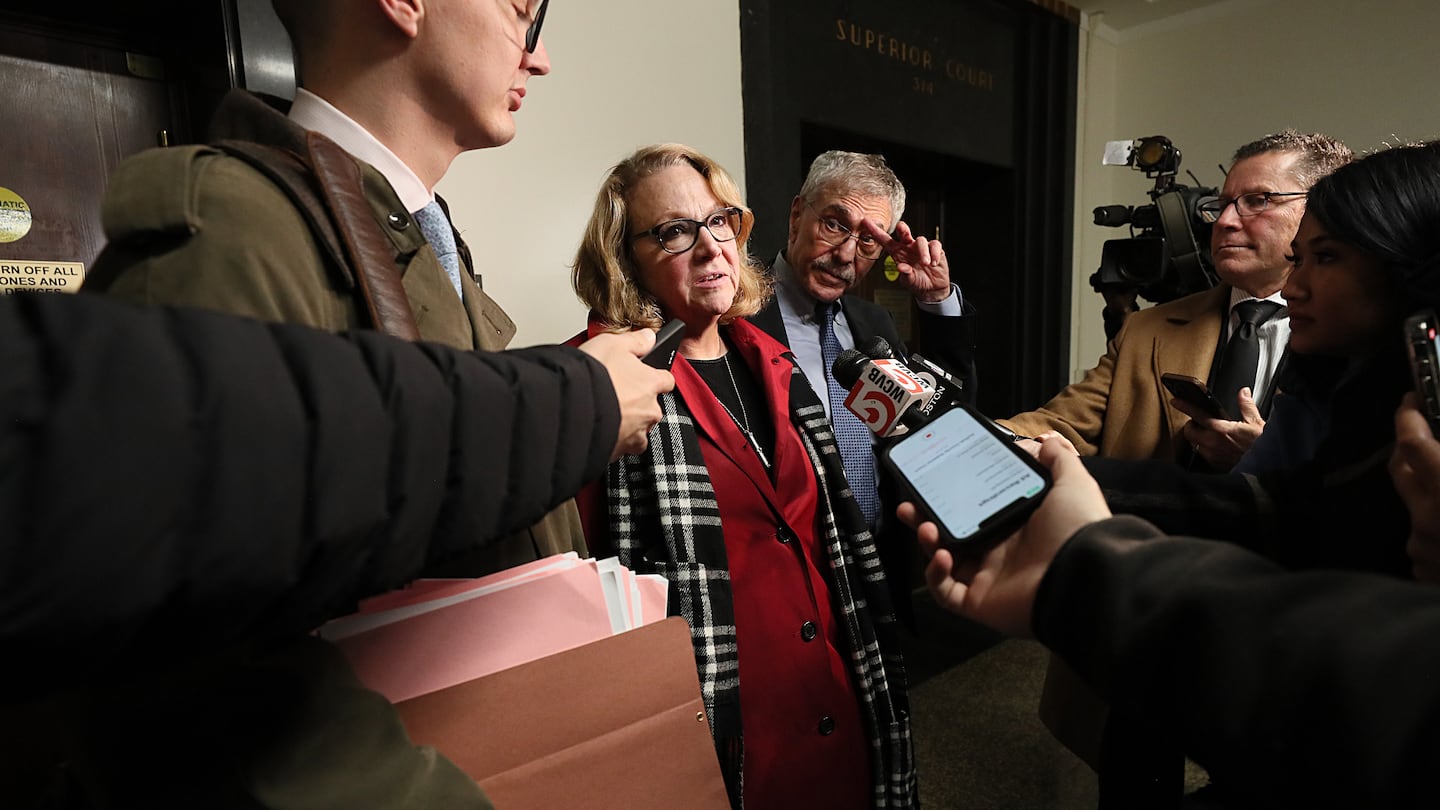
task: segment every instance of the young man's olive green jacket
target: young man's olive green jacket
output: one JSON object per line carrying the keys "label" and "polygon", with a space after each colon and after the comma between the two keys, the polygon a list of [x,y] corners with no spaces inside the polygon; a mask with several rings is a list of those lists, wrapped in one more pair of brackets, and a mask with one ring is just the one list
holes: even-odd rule
{"label": "young man's olive green jacket", "polygon": [[[150,150],[124,161],[114,174],[102,215],[109,242],[87,278],[86,290],[138,303],[201,307],[273,321],[295,323],[333,331],[370,327],[353,270],[330,257],[286,192],[242,159],[209,145]],[[390,245],[421,339],[464,349],[504,350],[516,329],[504,310],[466,273],[462,273],[463,303],[454,293],[453,286],[419,228],[384,177],[372,167],[361,164],[363,188],[377,228]],[[447,566],[447,574],[476,576],[551,554],[574,550],[587,552],[574,504],[567,502],[530,530]],[[237,90],[227,97],[216,119],[216,139],[231,138],[304,151],[305,131],[253,95]],[[470,254],[456,238],[468,266]]]}

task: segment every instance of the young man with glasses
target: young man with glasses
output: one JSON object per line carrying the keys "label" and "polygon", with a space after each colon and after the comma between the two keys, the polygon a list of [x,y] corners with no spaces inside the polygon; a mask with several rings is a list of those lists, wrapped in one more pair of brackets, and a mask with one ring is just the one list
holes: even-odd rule
{"label": "young man with glasses", "polygon": [[[1279,292],[1290,270],[1289,246],[1304,210],[1304,195],[1313,182],[1351,159],[1351,150],[1329,136],[1285,130],[1238,148],[1219,198],[1202,204],[1199,215],[1212,223],[1211,252],[1220,286],[1131,314],[1096,367],[1037,410],[998,421],[1020,435],[1032,436],[1053,429],[1069,439],[1081,454],[1120,458],[1161,458],[1227,472],[1262,432],[1288,335],[1288,317]],[[1231,419],[1205,417],[1200,408],[1175,400],[1159,380],[1162,373],[1181,374],[1209,382]],[[1229,346],[1236,335],[1244,345]]]}
{"label": "young man with glasses", "polygon": [[[509,143],[529,78],[547,75],[551,65],[539,35],[549,0],[497,0],[349,3],[338,0],[274,0],[274,7],[294,42],[299,84],[293,104],[236,90],[224,98],[212,128],[211,143],[242,142],[239,148],[192,147],[146,152],[117,170],[106,215],[110,245],[98,260],[85,289],[140,303],[198,306],[336,331],[363,327],[466,349],[504,350],[516,326],[481,286],[468,249],[433,189],[460,153]],[[478,575],[554,553],[586,549],[574,505],[566,504],[531,528],[454,564],[456,575]],[[179,185],[182,176],[196,192],[193,209],[165,204]],[[177,245],[155,250],[155,232],[195,231]],[[204,228],[190,228],[190,219],[202,217]]]}
{"label": "young man with glasses", "polygon": [[[551,70],[540,33],[549,0],[273,0],[294,46],[300,88],[292,105],[237,90],[224,99],[211,131],[212,145],[153,150],[128,159],[115,173],[106,202],[107,245],[85,289],[141,303],[194,306],[335,331],[367,328],[467,350],[502,351],[514,334],[514,324],[477,283],[470,254],[432,190],[459,154],[510,142],[528,81]],[[105,773],[121,793],[148,783],[154,788],[147,807],[188,800],[188,806],[311,807],[488,807],[474,783],[435,752],[410,745],[391,706],[359,686],[333,648],[304,636],[270,640],[236,655],[196,662],[186,673],[168,672],[138,686],[134,717],[117,708],[109,722],[95,725],[93,747],[115,751],[121,734],[140,725],[173,731],[173,767],[187,778],[162,777],[151,763],[128,757]],[[639,451],[660,413],[655,396],[674,382],[639,361],[654,336],[649,331],[588,342],[579,348],[605,365],[620,408],[623,438],[615,453]],[[446,565],[445,575],[473,576],[562,551],[586,549],[574,502],[566,501],[535,526]],[[536,394],[535,405],[556,413],[555,436],[599,415],[578,400]],[[509,391],[496,391],[495,412],[470,415],[476,426],[510,424]],[[493,479],[474,486],[504,493],[511,486],[504,457],[495,459]],[[532,390],[518,377],[514,389]]]}
{"label": "young man with glasses", "polygon": [[877,543],[901,616],[909,620],[913,541],[893,517],[894,500],[879,480],[869,430],[841,404],[847,392],[834,378],[831,367],[838,352],[882,337],[900,354],[907,350],[889,313],[876,304],[850,293],[886,252],[896,260],[900,284],[914,295],[920,313],[916,323],[927,355],[962,381],[964,394],[973,404],[975,383],[973,311],[951,279],[948,260],[940,241],[914,236],[901,219],[905,206],[906,190],[882,156],[830,150],[816,157],[791,207],[787,243],[772,265],[777,294],[751,321],[791,349],[810,384],[826,407],[836,432],[850,484],[871,527],[886,527]]}

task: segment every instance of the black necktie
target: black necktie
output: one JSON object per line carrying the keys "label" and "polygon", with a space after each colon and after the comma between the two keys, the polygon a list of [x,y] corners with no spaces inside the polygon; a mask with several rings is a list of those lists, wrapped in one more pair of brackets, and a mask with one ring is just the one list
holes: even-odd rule
{"label": "black necktie", "polygon": [[1240,319],[1225,346],[1216,380],[1215,393],[1232,418],[1237,420],[1241,418],[1237,395],[1242,388],[1255,386],[1258,365],[1260,344],[1257,328],[1280,310],[1280,305],[1274,302],[1259,300],[1248,300],[1237,304],[1234,308]]}

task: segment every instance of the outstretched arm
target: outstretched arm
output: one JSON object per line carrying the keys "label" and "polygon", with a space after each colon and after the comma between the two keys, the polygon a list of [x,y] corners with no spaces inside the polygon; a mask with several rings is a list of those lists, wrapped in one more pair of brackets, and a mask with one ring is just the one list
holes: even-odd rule
{"label": "outstretched arm", "polygon": [[616,446],[621,417],[606,369],[578,350],[553,347],[498,353],[468,353],[361,332],[347,337],[198,311],[141,308],[88,296],[9,296],[0,299],[0,493],[0,643],[23,666],[8,671],[33,683],[127,653],[193,651],[255,634],[304,631],[352,607],[356,599],[403,584],[429,562],[523,528],[603,472]]}

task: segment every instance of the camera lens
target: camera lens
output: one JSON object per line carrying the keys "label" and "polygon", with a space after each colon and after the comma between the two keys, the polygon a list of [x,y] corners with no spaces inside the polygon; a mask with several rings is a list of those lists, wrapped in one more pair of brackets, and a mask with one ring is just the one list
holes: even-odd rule
{"label": "camera lens", "polygon": [[1095,208],[1093,213],[1095,225],[1110,227],[1117,227],[1131,222],[1131,207],[1123,205],[1109,205]]}
{"label": "camera lens", "polygon": [[1147,229],[1160,227],[1161,223],[1159,212],[1156,206],[1152,205],[1136,206],[1131,212],[1131,222],[1136,228]]}

